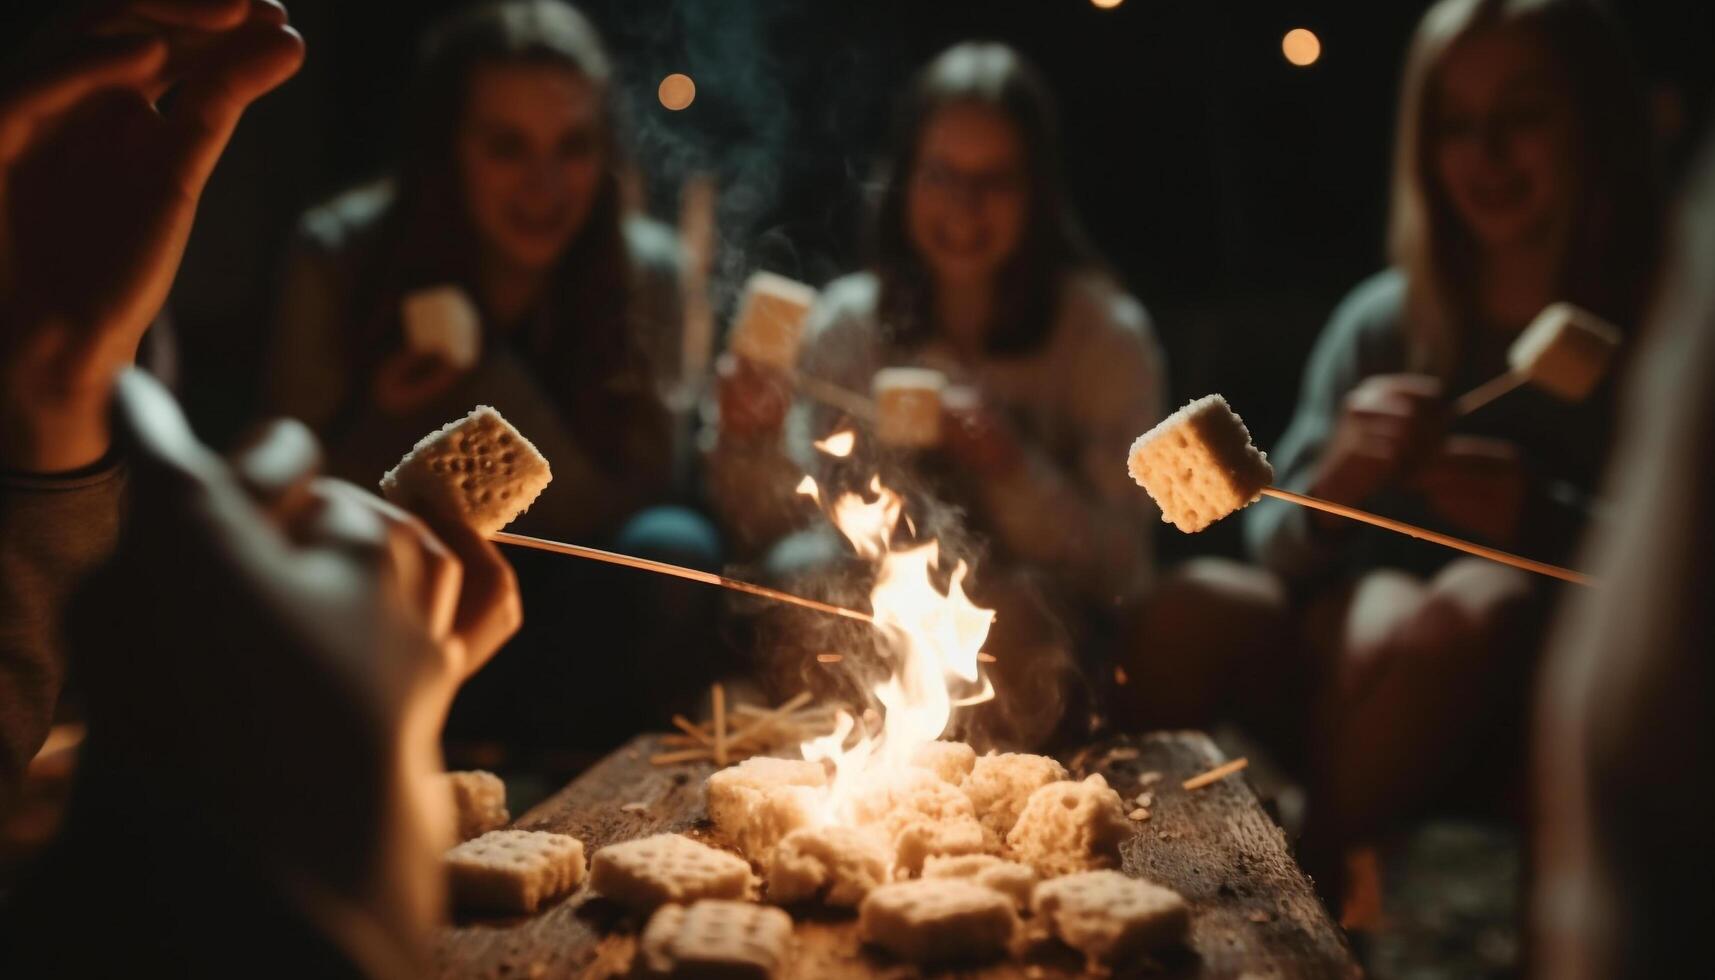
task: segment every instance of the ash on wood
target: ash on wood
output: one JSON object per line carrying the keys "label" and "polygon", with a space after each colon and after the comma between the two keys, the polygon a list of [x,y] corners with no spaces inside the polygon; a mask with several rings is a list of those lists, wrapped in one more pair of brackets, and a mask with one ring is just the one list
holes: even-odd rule
{"label": "ash on wood", "polygon": [[[1344,938],[1289,855],[1283,834],[1267,817],[1241,774],[1191,792],[1179,783],[1225,761],[1211,741],[1199,732],[1176,732],[1113,739],[1088,747],[1066,761],[1076,779],[1100,771],[1128,803],[1145,790],[1154,794],[1148,820],[1137,823],[1137,836],[1123,846],[1124,871],[1177,889],[1193,908],[1189,949],[1164,960],[1146,976],[1165,978],[1356,978],[1360,973]],[[581,890],[532,917],[503,919],[461,919],[443,932],[437,953],[438,974],[444,978],[624,977],[629,969],[639,922]],[[642,735],[513,823],[516,828],[574,834],[590,852],[614,842],[660,832],[678,832],[721,845],[703,810],[702,784],[714,767],[706,762],[662,767],[648,762],[661,748],[656,736]],[[825,915],[797,922],[793,978],[851,979],[921,975],[860,944],[852,917]],[[1085,976],[1082,958],[1052,944],[1038,944],[1026,959],[948,972],[966,978],[1058,978]]]}

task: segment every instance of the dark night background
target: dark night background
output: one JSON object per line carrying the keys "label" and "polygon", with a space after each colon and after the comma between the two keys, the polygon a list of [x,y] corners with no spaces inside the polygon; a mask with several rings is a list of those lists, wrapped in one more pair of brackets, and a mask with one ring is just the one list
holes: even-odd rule
{"label": "dark night background", "polygon": [[[1348,288],[1381,265],[1395,94],[1403,52],[1424,2],[1210,2],[1206,0],[1127,0],[1112,11],[1071,0],[586,0],[578,5],[602,28],[614,57],[635,163],[647,179],[651,212],[671,222],[681,178],[693,170],[711,170],[721,178],[722,308],[743,273],[760,264],[820,284],[859,263],[866,185],[886,138],[895,99],[916,67],[950,42],[975,36],[1010,41],[1039,63],[1060,99],[1072,195],[1096,244],[1153,314],[1168,357],[1173,400],[1222,391],[1246,417],[1264,448],[1282,431],[1305,356],[1332,306]],[[199,427],[216,442],[231,441],[248,423],[283,243],[303,208],[383,171],[422,25],[456,4],[452,1],[291,0],[291,16],[309,44],[305,70],[248,115],[208,191],[172,305],[183,351],[181,390]],[[1684,120],[1702,119],[1715,39],[1712,5],[1686,0],[1615,5],[1650,78],[1681,93]],[[1310,68],[1294,68],[1281,56],[1280,37],[1293,27],[1308,27],[1322,39],[1322,58]],[[678,70],[696,79],[698,99],[684,112],[668,113],[654,97],[659,78]],[[57,3],[25,9],[5,41],[11,52],[26,46],[30,21]],[[1196,550],[1233,549],[1234,523],[1196,539]]]}

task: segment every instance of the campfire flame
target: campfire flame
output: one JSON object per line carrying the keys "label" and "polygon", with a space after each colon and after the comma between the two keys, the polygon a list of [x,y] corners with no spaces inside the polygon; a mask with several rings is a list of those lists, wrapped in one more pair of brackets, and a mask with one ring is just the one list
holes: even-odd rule
{"label": "campfire flame", "polygon": [[854,451],[856,440],[856,435],[854,431],[848,429],[836,432],[824,439],[813,443],[816,449],[828,455],[840,458],[848,457]]}
{"label": "campfire flame", "polygon": [[[893,539],[903,518],[903,499],[875,478],[869,484],[869,497],[845,492],[828,508],[832,521],[861,557],[878,563],[878,576],[870,596],[879,646],[889,674],[871,689],[882,710],[877,724],[866,724],[844,711],[837,714],[835,731],[800,745],[804,759],[831,763],[834,774],[823,817],[832,822],[849,822],[852,804],[880,779],[909,767],[917,748],[942,736],[956,708],[992,699],[995,689],[980,668],[981,651],[994,619],[994,611],[978,607],[963,590],[968,568],[962,560],[952,568],[945,593],[936,587],[932,575],[940,569],[940,545],[935,540],[894,548]],[[799,491],[820,500],[817,484],[807,476]]]}

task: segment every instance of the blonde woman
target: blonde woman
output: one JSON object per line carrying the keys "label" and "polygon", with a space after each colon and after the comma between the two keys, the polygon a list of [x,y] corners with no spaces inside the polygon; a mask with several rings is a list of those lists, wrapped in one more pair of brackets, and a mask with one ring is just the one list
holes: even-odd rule
{"label": "blonde woman", "polygon": [[[1451,398],[1504,371],[1506,347],[1531,319],[1552,301],[1569,300],[1627,329],[1638,321],[1654,267],[1659,217],[1638,83],[1614,26],[1588,0],[1442,0],[1424,16],[1413,41],[1402,87],[1390,233],[1392,268],[1359,285],[1337,309],[1310,358],[1296,415],[1274,454],[1281,485],[1413,521],[1546,560],[1566,560],[1592,517],[1592,494],[1606,458],[1613,414],[1611,382],[1577,405],[1522,389],[1461,419],[1448,411]],[[1554,588],[1519,572],[1266,500],[1247,512],[1248,541],[1261,562],[1285,579],[1306,622],[1318,669],[1306,673],[1314,716],[1309,741],[1318,806],[1311,849],[1333,850],[1443,795],[1450,786],[1480,787],[1483,775],[1510,770],[1522,742],[1525,696]]]}

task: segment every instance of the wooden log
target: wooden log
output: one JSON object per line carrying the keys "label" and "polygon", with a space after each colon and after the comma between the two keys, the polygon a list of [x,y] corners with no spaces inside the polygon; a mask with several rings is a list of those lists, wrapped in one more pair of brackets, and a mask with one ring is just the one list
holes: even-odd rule
{"label": "wooden log", "polygon": [[[1174,732],[1111,740],[1087,748],[1071,760],[1075,777],[1100,771],[1128,802],[1146,789],[1154,794],[1151,817],[1123,847],[1123,871],[1178,889],[1194,909],[1188,950],[1164,958],[1156,978],[1356,978],[1360,974],[1349,947],[1289,854],[1284,836],[1265,814],[1245,779],[1238,774],[1190,793],[1180,783],[1225,761],[1211,741],[1197,732]],[[582,890],[531,917],[462,919],[444,930],[437,951],[437,975],[447,978],[622,978],[629,968],[640,923]],[[648,759],[661,751],[658,736],[641,736],[514,822],[520,828],[568,833],[583,839],[591,852],[607,844],[660,832],[680,832],[722,847],[704,812],[701,784],[714,767],[708,761],[656,768]],[[789,977],[855,980],[912,975],[1014,980],[1086,976],[1083,960],[1057,944],[1038,944],[1024,960],[917,973],[860,944],[852,917],[821,915],[797,923],[797,947]]]}

